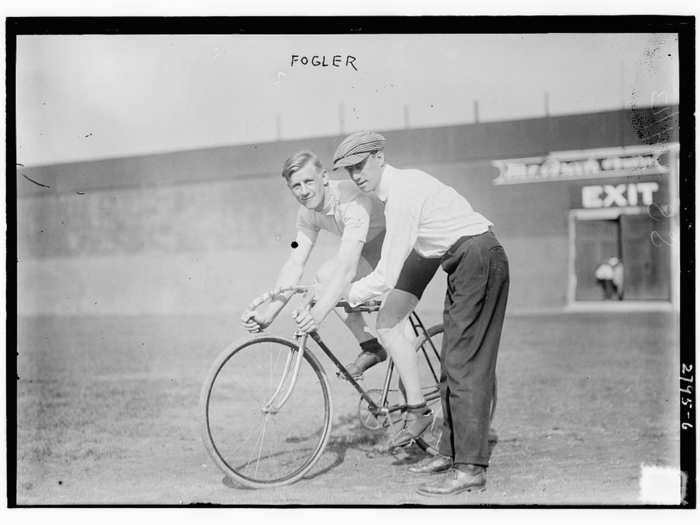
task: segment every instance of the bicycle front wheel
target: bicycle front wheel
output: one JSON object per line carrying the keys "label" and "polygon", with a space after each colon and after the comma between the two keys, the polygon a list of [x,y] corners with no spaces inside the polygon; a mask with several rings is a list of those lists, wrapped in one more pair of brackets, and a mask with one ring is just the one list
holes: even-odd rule
{"label": "bicycle front wheel", "polygon": [[273,337],[259,337],[227,348],[216,360],[205,382],[200,399],[203,439],[208,452],[221,470],[234,480],[244,485],[255,488],[281,486],[298,480],[310,470],[323,452],[329,438],[332,419],[332,409],[330,391],[326,375],[316,357],[306,349],[292,393],[280,409],[271,411],[265,408],[283,380],[282,393],[289,385],[289,373],[285,381],[285,364],[290,356],[297,353],[297,345],[289,340]]}

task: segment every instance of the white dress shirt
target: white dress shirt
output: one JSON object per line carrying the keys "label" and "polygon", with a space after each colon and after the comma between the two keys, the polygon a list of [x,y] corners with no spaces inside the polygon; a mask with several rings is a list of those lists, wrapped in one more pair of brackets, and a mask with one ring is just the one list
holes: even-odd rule
{"label": "white dress shirt", "polygon": [[427,258],[440,258],[461,237],[485,233],[493,223],[474,210],[467,200],[455,190],[422,171],[414,169],[398,169],[386,164],[376,191],[378,198],[385,202],[386,232],[379,263],[373,272],[352,284],[347,297],[351,305],[359,304],[388,291],[394,287],[408,254],[414,249],[420,255]]}

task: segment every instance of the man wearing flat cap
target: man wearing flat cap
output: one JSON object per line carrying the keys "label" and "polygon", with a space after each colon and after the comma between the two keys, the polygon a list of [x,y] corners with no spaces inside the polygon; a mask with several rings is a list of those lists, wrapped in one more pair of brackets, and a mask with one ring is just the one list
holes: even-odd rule
{"label": "man wearing flat cap", "polygon": [[444,304],[444,331],[441,358],[441,397],[444,421],[438,456],[408,470],[421,474],[448,473],[433,482],[422,485],[417,492],[426,495],[443,495],[484,488],[489,458],[488,436],[491,404],[494,392],[496,360],[505,313],[509,283],[508,261],[505,252],[492,231],[492,223],[474,210],[468,201],[454,190],[423,171],[412,169],[398,169],[386,163],[384,155],[385,138],[377,133],[365,130],[348,136],[337,148],[333,162],[333,169],[344,168],[358,187],[365,192],[373,192],[385,205],[386,233],[379,262],[373,272],[352,284],[347,299],[354,305],[388,291],[377,319],[379,339],[395,361],[406,390],[408,409],[404,428],[394,440],[410,442],[427,429],[433,417],[426,410],[418,379],[416,354],[403,326],[439,265],[447,273],[447,289]]}

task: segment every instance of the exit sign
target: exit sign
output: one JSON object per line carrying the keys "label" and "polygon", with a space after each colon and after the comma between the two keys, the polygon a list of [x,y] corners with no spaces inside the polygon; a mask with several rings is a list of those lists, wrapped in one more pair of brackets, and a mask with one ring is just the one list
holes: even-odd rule
{"label": "exit sign", "polygon": [[656,182],[637,182],[639,183],[616,184],[586,185],[581,188],[581,201],[583,208],[635,207],[638,206],[650,206],[654,201],[654,195],[659,189],[659,184]]}

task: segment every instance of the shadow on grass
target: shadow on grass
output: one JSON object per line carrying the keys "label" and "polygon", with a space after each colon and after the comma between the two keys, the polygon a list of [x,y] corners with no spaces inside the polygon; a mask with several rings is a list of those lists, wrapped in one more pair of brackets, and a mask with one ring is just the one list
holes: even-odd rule
{"label": "shadow on grass", "polygon": [[333,433],[326,447],[324,455],[330,455],[334,457],[331,463],[318,470],[306,475],[304,479],[313,479],[323,474],[327,473],[341,465],[344,461],[348,450],[352,449],[369,450],[379,444],[383,436],[383,432],[379,431],[371,431],[366,429],[361,425],[358,417],[354,414],[350,415],[342,416],[334,423],[333,429]]}
{"label": "shadow on grass", "polygon": [[365,453],[366,458],[372,459],[381,456],[392,456],[397,459],[390,464],[397,466],[408,465],[418,462],[429,455],[416,444],[393,450],[388,447],[391,433],[390,429],[369,430],[362,426],[358,417],[354,414],[340,417],[334,425],[334,435],[327,445],[325,454],[331,454],[335,456],[331,463],[308,475],[303,479],[312,479],[327,473],[341,465],[345,460],[348,450],[358,450]]}
{"label": "shadow on grass", "polygon": [[[423,460],[431,455],[415,443],[398,449],[390,449],[388,445],[391,433],[389,429],[369,430],[362,426],[359,419],[355,414],[340,416],[334,423],[331,437],[315,468],[304,476],[302,480],[311,480],[332,471],[344,463],[348,450],[357,450],[364,452],[366,457],[370,460],[377,457],[394,457],[391,466],[406,467],[413,465]],[[228,488],[255,490],[241,484],[225,476],[223,482]],[[499,440],[493,428],[489,434],[489,453],[491,454]],[[328,463],[318,469],[318,463]],[[275,453],[267,457],[275,456]]]}

